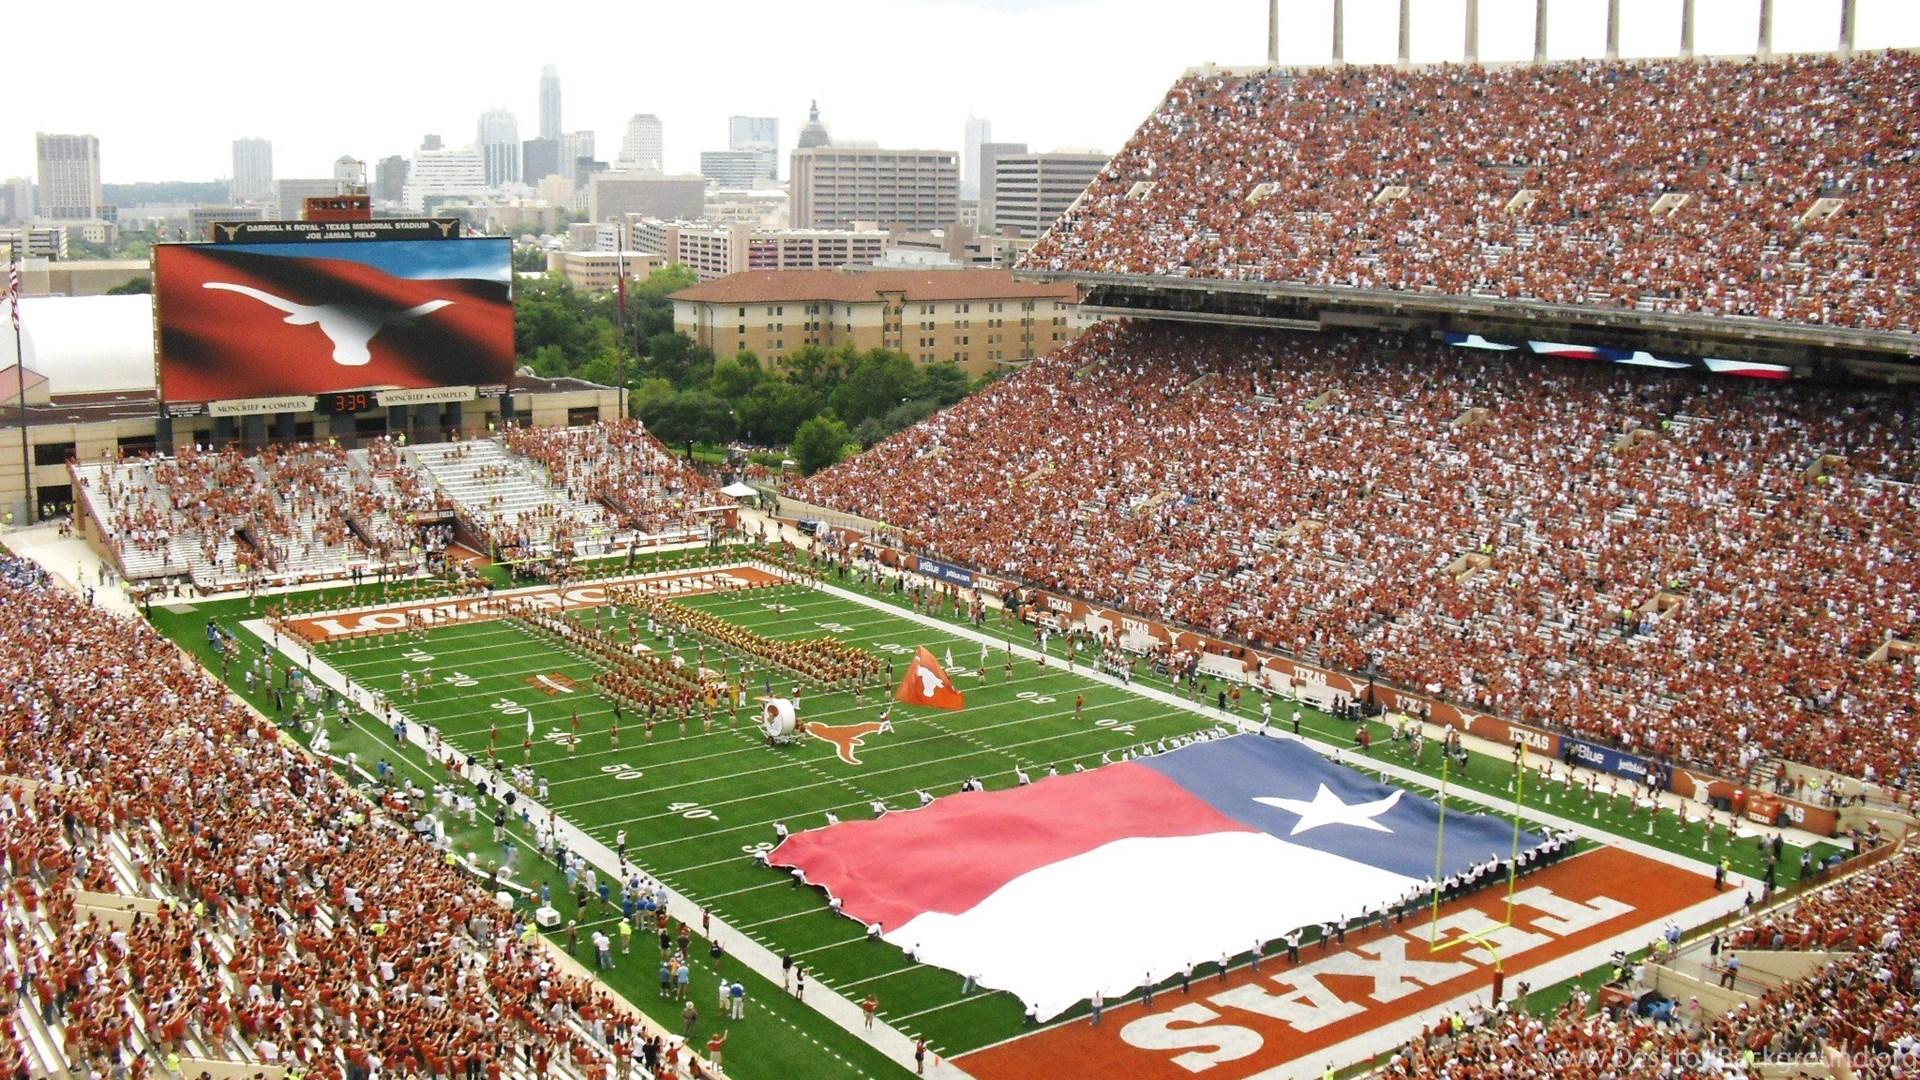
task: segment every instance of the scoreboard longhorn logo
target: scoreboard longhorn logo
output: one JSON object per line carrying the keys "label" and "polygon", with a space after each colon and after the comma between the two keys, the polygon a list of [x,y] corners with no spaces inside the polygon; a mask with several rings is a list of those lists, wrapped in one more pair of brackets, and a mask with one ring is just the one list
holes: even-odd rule
{"label": "scoreboard longhorn logo", "polygon": [[286,313],[285,323],[296,326],[317,325],[333,344],[332,358],[338,364],[351,367],[366,366],[372,359],[370,346],[374,336],[387,327],[405,325],[454,303],[450,300],[436,299],[400,311],[382,311],[363,305],[338,304],[304,305],[253,287],[223,282],[205,282],[203,288],[239,293]]}

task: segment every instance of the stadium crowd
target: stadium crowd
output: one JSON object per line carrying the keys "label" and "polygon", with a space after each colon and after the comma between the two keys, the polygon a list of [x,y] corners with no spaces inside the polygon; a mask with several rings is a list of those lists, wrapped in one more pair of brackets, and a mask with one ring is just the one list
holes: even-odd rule
{"label": "stadium crowd", "polygon": [[445,540],[416,527],[414,518],[458,510],[477,535],[504,557],[568,554],[587,543],[602,553],[615,542],[642,536],[676,540],[703,535],[712,509],[725,503],[708,479],[665,452],[637,422],[614,422],[574,428],[511,428],[499,439],[411,447],[386,437],[351,452],[331,444],[274,445],[249,456],[236,449],[182,448],[172,457],[146,456],[77,466],[81,492],[129,579],[189,577],[204,590],[348,576],[350,563],[369,571],[411,572]]}
{"label": "stadium crowd", "polygon": [[[399,462],[393,443],[383,439],[371,444],[360,462],[335,445],[301,444],[269,447],[250,457],[232,448],[217,451],[183,446],[174,457],[142,456],[77,470],[108,542],[120,555],[123,568],[133,577],[137,561],[154,562],[163,574],[189,574],[203,589],[247,579],[256,572],[269,580],[304,581],[345,574],[347,559],[356,558],[401,570],[418,559],[410,515],[443,509],[444,504],[416,471]],[[249,543],[237,538],[244,529]],[[362,532],[352,532],[350,518]]]}
{"label": "stadium crowd", "polygon": [[1244,75],[1204,72],[1183,77],[1077,203],[1023,260],[1027,268],[1098,273],[1154,274],[1450,294],[1733,316],[1910,332],[1920,328],[1920,181],[1914,168],[1920,137],[1908,119],[1920,110],[1920,55],[1891,52],[1762,62],[1588,61],[1494,68],[1452,65],[1412,68],[1353,66]]}
{"label": "stadium crowd", "polygon": [[[608,1076],[610,1062],[641,1053],[650,1035],[593,983],[564,973],[520,921],[436,848],[409,833],[224,695],[223,689],[145,625],[92,608],[9,561],[0,565],[0,681],[10,688],[0,712],[0,838],[4,838],[5,942],[19,1000],[45,1022],[73,1069],[90,1075],[157,1076],[194,1053],[288,1067],[309,1078],[363,1080],[371,1076],[543,1076],[553,1067],[587,1080]],[[123,886],[166,897],[165,909],[126,928],[78,915],[68,885],[114,892],[116,859]],[[29,1050],[19,1037],[5,1040],[10,1075],[25,1075]]]}
{"label": "stadium crowd", "polygon": [[1577,993],[1553,1016],[1535,1017],[1504,1004],[1447,1019],[1393,1055],[1384,1072],[1397,1080],[1505,1080],[1517,1076],[1759,1076],[1757,1064],[1768,1060],[1812,1076],[1839,1058],[1862,1080],[1883,1080],[1910,1075],[1920,1060],[1920,1011],[1911,1006],[1920,983],[1920,859],[1904,853],[1891,862],[1799,905],[1820,907],[1823,919],[1863,927],[1841,955],[1800,979],[1775,985],[1716,1017],[1692,1001],[1647,1017],[1638,1009],[1614,1007],[1589,1016],[1585,995]]}
{"label": "stadium crowd", "polygon": [[[1518,720],[1555,725],[1653,754],[1734,772],[1772,754],[1904,786],[1920,724],[1916,663],[1873,659],[1892,637],[1912,638],[1920,619],[1920,540],[1901,523],[1920,519],[1920,437],[1911,396],[1649,375],[1615,366],[1518,358],[1375,336],[1304,336],[1140,323],[1100,325],[1062,351],[789,491],[795,498],[891,523],[914,550],[1355,672],[1375,668],[1382,678]],[[926,493],[960,488],[966,499],[928,499]]]}
{"label": "stadium crowd", "polygon": [[608,506],[623,528],[651,535],[700,533],[706,518],[695,511],[722,503],[711,482],[680,459],[669,454],[638,420],[622,420],[568,428],[512,427],[503,434],[505,448],[545,466],[549,479],[576,498],[596,499]]}
{"label": "stadium crowd", "polygon": [[1778,911],[1749,924],[1728,940],[1731,947],[1747,949],[1865,949],[1891,947],[1890,936],[1898,932],[1903,920],[1913,920],[1913,914],[1905,911],[1920,884],[1920,862],[1908,857],[1873,869],[1825,890],[1813,893]]}

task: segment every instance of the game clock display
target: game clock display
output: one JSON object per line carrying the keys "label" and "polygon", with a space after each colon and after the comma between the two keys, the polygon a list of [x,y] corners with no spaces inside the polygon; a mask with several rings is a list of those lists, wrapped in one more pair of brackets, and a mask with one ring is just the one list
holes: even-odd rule
{"label": "game clock display", "polygon": [[347,391],[323,394],[319,396],[316,402],[316,412],[331,415],[355,414],[378,407],[378,401],[374,391]]}

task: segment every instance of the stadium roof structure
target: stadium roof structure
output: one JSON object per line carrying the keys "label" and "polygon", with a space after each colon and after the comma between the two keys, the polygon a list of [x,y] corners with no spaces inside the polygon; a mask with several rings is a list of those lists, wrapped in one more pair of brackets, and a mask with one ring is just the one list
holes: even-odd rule
{"label": "stadium roof structure", "polygon": [[874,303],[889,295],[899,295],[907,302],[939,302],[1057,297],[1072,298],[1076,292],[1071,286],[1030,280],[1016,280],[1010,271],[989,269],[921,271],[811,270],[744,271],[672,293],[671,300],[714,303],[753,303],[821,301],[839,303]]}
{"label": "stadium roof structure", "polygon": [[1576,344],[1647,349],[1658,353],[1712,356],[1792,366],[1800,376],[1841,370],[1858,377],[1920,383],[1920,335],[1781,322],[1737,316],[1664,313],[1479,297],[1268,282],[1198,279],[1170,276],[1016,270],[1019,279],[1076,286],[1085,294],[1081,309],[1092,315],[1301,330],[1364,328],[1405,332],[1479,334],[1491,339],[1551,338]]}
{"label": "stadium roof structure", "polygon": [[[156,385],[152,297],[148,295],[75,297],[27,297],[20,300],[21,324],[20,344],[28,370],[42,374],[49,381],[48,393],[58,395],[152,391]],[[10,368],[16,362],[14,335],[0,332],[0,367]]]}

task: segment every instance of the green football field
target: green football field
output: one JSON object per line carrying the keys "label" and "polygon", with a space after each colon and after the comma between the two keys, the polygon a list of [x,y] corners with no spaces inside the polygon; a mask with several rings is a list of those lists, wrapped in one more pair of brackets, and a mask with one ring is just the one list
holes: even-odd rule
{"label": "green football field", "polygon": [[[528,709],[535,720],[534,771],[551,785],[548,807],[608,845],[625,829],[630,858],[674,889],[769,948],[789,950],[822,983],[858,999],[871,992],[881,999],[883,1018],[950,1054],[1019,1034],[1023,1012],[1013,997],[995,992],[960,996],[960,979],[950,972],[909,962],[896,947],[869,944],[859,923],[830,913],[819,889],[793,888],[788,873],[755,865],[753,852],[773,846],[775,821],[795,831],[825,826],[829,810],[844,819],[872,817],[874,800],[899,809],[918,806],[917,790],[948,796],[972,776],[993,788],[1014,786],[1016,767],[1037,778],[1049,768],[1098,767],[1102,755],[1214,726],[1217,721],[1066,672],[1057,646],[1049,668],[1019,658],[1008,681],[1003,649],[991,649],[985,685],[978,681],[980,643],[810,588],[783,587],[685,598],[683,602],[781,639],[829,635],[885,656],[907,657],[923,644],[943,660],[950,650],[967,707],[957,712],[894,706],[892,733],[866,736],[850,765],[823,739],[772,748],[753,721],[758,707],[751,700],[738,721],[723,712],[711,732],[662,721],[648,741],[638,718],[626,709],[619,747],[611,746],[612,702],[590,689],[595,666],[559,649],[552,639],[499,621],[429,631],[420,641],[329,652],[326,659],[361,684],[398,696],[402,671],[431,666],[437,686],[402,708],[468,753],[483,754],[498,723],[502,764],[520,763]],[[891,687],[865,694],[802,692],[801,720],[841,725],[876,718],[890,699]],[[578,692],[550,695],[525,681],[543,675],[567,675]],[[582,739],[573,754],[564,747],[577,708]],[[649,636],[642,622],[638,635],[655,649],[667,649],[665,636]],[[792,681],[775,680],[775,694],[789,695]],[[675,642],[690,661],[696,654],[683,637]],[[609,632],[626,639],[625,616]],[[1074,697],[1084,697],[1082,718],[1074,717]],[[755,695],[764,685],[756,673],[748,678]],[[717,650],[709,649],[706,666],[719,665]],[[592,624],[591,612],[569,615]]]}
{"label": "green football field", "polygon": [[[831,913],[820,890],[794,887],[787,873],[755,865],[753,853],[773,845],[775,821],[797,831],[824,826],[829,811],[847,820],[870,817],[875,799],[897,809],[918,806],[917,790],[945,797],[971,776],[996,789],[1014,785],[1016,767],[1037,779],[1050,768],[1094,767],[1133,748],[1214,727],[1224,719],[1216,709],[1172,705],[1064,669],[1057,640],[1047,667],[1017,657],[1009,680],[1001,647],[990,648],[984,683],[978,678],[981,644],[948,619],[932,627],[907,616],[897,593],[848,585],[852,599],[809,587],[785,586],[679,598],[683,602],[775,639],[830,636],[900,663],[922,645],[944,661],[968,700],[958,713],[895,705],[892,732],[867,735],[848,764],[822,739],[771,748],[753,721],[758,706],[718,714],[711,732],[662,721],[648,740],[640,717],[626,708],[617,748],[610,738],[612,703],[591,686],[598,666],[560,647],[555,638],[502,621],[476,622],[328,647],[317,655],[362,685],[387,692],[414,721],[433,724],[447,743],[480,757],[495,737],[502,771],[520,763],[529,714],[534,724],[533,770],[549,784],[548,808],[611,847],[624,829],[629,855],[642,869],[773,951],[788,950],[814,980],[855,1001],[874,993],[883,1019],[950,1057],[1027,1032],[1017,999],[996,991],[963,995],[957,974],[911,962],[895,947],[867,942],[859,924]],[[749,986],[749,1019],[730,1026],[728,1073],[745,1076],[895,1075],[902,1071],[856,1033],[843,1031],[728,958],[720,970]],[[1528,792],[1527,803],[1697,859],[1730,857],[1737,872],[1758,873],[1754,846],[1703,835],[1697,822],[1682,834],[1665,815],[1655,836],[1625,800],[1587,799],[1556,784]],[[399,746],[373,717],[361,716],[354,730],[331,729],[335,756],[353,752],[366,769],[382,758],[427,788],[445,775],[418,750]],[[638,934],[632,951],[601,977],[665,1023],[678,1016],[679,1004],[657,1001],[658,948]],[[577,913],[558,872],[531,850],[530,835],[517,831],[518,881],[549,881],[563,916],[611,934],[620,913],[591,899]],[[892,694],[886,686],[864,696],[805,689],[799,719],[833,725],[875,720]],[[204,622],[210,615],[233,630],[249,614],[241,601],[155,612],[154,621],[205,660]],[[1478,756],[1448,782],[1510,799],[1512,769],[1506,759]],[[701,1039],[714,1028],[714,965],[696,947],[692,998],[702,1011]],[[504,858],[482,815],[478,829],[453,819],[456,842],[485,859]],[[1304,733],[1350,744],[1355,725],[1307,710]],[[1398,765],[1433,772],[1439,755],[1430,746],[1422,763],[1386,747],[1388,728],[1375,724],[1376,753]],[[597,608],[567,615],[625,640],[627,611],[610,620]],[[434,683],[414,699],[402,694],[401,675],[431,668]],[[708,642],[703,665],[736,673],[740,662]],[[995,613],[983,632],[1031,645],[1030,631],[1004,628]],[[567,676],[575,692],[550,692],[540,676]],[[638,634],[650,647],[668,647],[639,620]],[[571,754],[565,746],[577,711],[581,739]],[[700,646],[681,637],[674,644],[691,661]],[[774,693],[790,694],[793,682],[775,678]],[[1276,702],[1276,723],[1294,706]],[[748,694],[763,692],[757,669]],[[1242,714],[1259,715],[1250,698]]]}

